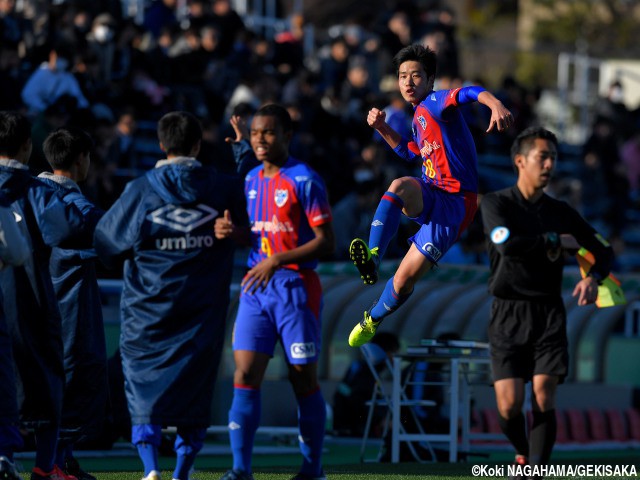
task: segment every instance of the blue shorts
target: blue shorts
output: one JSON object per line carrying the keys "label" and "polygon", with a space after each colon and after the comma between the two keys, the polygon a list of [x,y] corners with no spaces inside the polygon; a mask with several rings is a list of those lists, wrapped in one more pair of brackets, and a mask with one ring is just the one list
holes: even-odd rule
{"label": "blue shorts", "polygon": [[434,187],[418,178],[422,191],[423,209],[420,215],[416,217],[407,217],[421,225],[419,231],[413,236],[409,240],[416,245],[419,251],[435,264],[451,247],[458,239],[460,235],[470,224],[477,210],[477,194],[472,192],[449,193]]}
{"label": "blue shorts", "polygon": [[232,342],[234,350],[245,350],[259,352],[273,356],[276,344],[279,339],[290,364],[308,364],[317,362],[321,346],[321,328],[320,315],[322,304],[322,294],[320,280],[315,271],[309,270],[298,272],[280,268],[273,276],[264,290],[258,290],[252,294],[242,292],[235,322]]}

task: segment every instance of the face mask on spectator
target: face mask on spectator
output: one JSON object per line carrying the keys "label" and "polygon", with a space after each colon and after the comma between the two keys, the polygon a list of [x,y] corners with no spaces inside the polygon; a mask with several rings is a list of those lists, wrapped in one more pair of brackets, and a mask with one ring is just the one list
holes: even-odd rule
{"label": "face mask on spectator", "polygon": [[94,30],[94,36],[97,42],[101,43],[105,43],[110,40],[113,36],[113,31],[106,25],[97,25]]}

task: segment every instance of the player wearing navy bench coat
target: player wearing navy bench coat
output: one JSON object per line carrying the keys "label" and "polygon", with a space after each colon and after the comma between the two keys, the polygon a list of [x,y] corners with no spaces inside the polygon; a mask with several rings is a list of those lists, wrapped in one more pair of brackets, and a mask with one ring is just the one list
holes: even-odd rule
{"label": "player wearing navy bench coat", "polygon": [[[544,192],[555,166],[558,141],[553,133],[541,127],[531,127],[520,133],[512,145],[511,156],[519,177],[515,186],[483,196],[481,210],[490,262],[489,292],[494,296],[488,333],[491,349],[492,372],[501,428],[516,450],[516,463],[548,464],[556,436],[555,400],[557,385],[563,381],[568,369],[568,343],[566,331],[566,312],[561,294],[564,263],[563,250],[577,250],[581,245],[593,253],[596,261],[586,277],[577,283],[573,292],[581,306],[595,302],[598,291],[598,282],[609,274],[613,259],[613,249],[570,205],[551,197]],[[527,438],[523,409],[525,385],[529,380],[532,384],[532,408],[533,422]]]}
{"label": "player wearing navy bench coat", "polygon": [[[87,248],[91,246],[94,223],[87,220],[75,205],[64,202],[55,190],[30,174],[27,166],[32,148],[30,122],[22,115],[15,112],[0,112],[0,197],[8,200],[31,252],[24,265],[0,271],[0,287],[3,297],[3,307],[11,340],[14,365],[19,376],[18,393],[21,423],[34,429],[36,442],[35,465],[31,474],[32,480],[67,477],[54,462],[61,415],[64,380],[63,354],[60,313],[49,270],[50,249],[57,246],[67,248]],[[0,429],[0,447],[7,449],[16,448],[17,432]]]}
{"label": "player wearing navy bench coat", "polygon": [[[73,445],[86,436],[100,433],[105,417],[108,397],[106,344],[102,312],[102,305],[95,265],[97,257],[94,249],[66,249],[57,247],[52,250],[50,262],[50,271],[60,310],[64,351],[65,383],[62,418],[56,463],[66,472],[82,480],[96,480],[93,476],[82,470],[73,454]],[[53,171],[40,173],[38,177],[57,191],[65,202],[75,204],[89,222],[95,225],[104,212],[92,204],[82,193],[76,181],[84,181],[89,171],[90,157],[93,141],[87,133],[77,128],[60,128],[48,135],[43,146],[45,156]]]}
{"label": "player wearing navy bench coat", "polygon": [[403,98],[413,106],[414,114],[412,126],[413,138],[408,142],[385,122],[385,112],[374,108],[369,111],[367,121],[400,157],[407,161],[422,160],[422,178],[405,177],[394,180],[378,205],[371,226],[369,242],[357,238],[352,241],[349,254],[366,284],[374,284],[378,278],[378,266],[392,237],[397,231],[402,213],[420,225],[420,230],[410,239],[411,245],[395,274],[387,283],[379,299],[364,315],[363,320],[354,327],[349,337],[349,344],[354,347],[362,345],[371,339],[381,321],[400,307],[412,293],[416,282],[435,265],[472,221],[477,209],[477,185],[478,181],[476,152],[472,136],[458,106],[477,101],[491,108],[491,118],[487,132],[496,129],[503,132],[513,121],[512,115],[494,95],[479,87],[467,87],[450,90],[434,91],[436,68],[436,54],[428,48],[416,44],[408,46],[399,51],[393,61],[398,77],[398,85]]}
{"label": "player wearing navy bench coat", "polygon": [[[2,293],[0,290],[0,478],[8,480],[22,480],[13,463],[13,451],[22,445],[18,429],[18,413],[16,385],[11,343],[3,307]],[[0,194],[0,270],[14,266],[23,265],[29,257],[30,253],[26,240],[19,229],[12,210],[8,207],[9,203],[4,196]]]}
{"label": "player wearing navy bench coat", "polygon": [[187,480],[197,452],[201,449],[210,419],[210,411],[218,366],[223,345],[233,263],[234,242],[214,238],[214,220],[228,210],[240,224],[247,225],[241,179],[221,174],[197,161],[202,132],[198,119],[186,112],[171,112],[162,117],[158,124],[158,139],[167,159],[159,161],[153,169],[127,185],[121,196],[105,214],[96,228],[95,247],[100,259],[108,265],[116,265],[124,259],[124,283],[121,303],[122,325],[120,344],[127,401],[132,423],[132,441],[136,446],[144,466],[145,479],[154,480],[159,477],[157,450],[160,443],[162,426],[176,426],[178,435],[174,446],[177,456],[173,479]]}
{"label": "player wearing navy bench coat", "polygon": [[294,478],[298,480],[324,479],[321,460],[324,435],[326,407],[317,379],[317,362],[321,347],[321,317],[322,294],[319,278],[315,270],[319,258],[332,252],[334,248],[332,218],[324,183],[317,173],[305,164],[289,156],[289,144],[293,132],[291,117],[284,107],[272,104],[261,107],[254,115],[249,135],[238,118],[234,116],[231,121],[235,131],[234,151],[240,170],[246,164],[247,142],[242,140],[249,136],[252,150],[261,165],[251,170],[245,178],[245,192],[251,225],[250,232],[235,228],[232,216],[227,215],[216,222],[216,235],[220,238],[245,235],[251,246],[248,262],[249,270],[243,279],[239,306],[234,328],[233,344],[235,365],[233,402],[229,414],[229,428],[234,467],[223,475],[222,480],[252,480],[251,461],[254,436],[259,424],[261,403],[260,390],[266,368],[278,342],[282,344],[289,370],[289,376],[298,403],[299,439],[303,461],[300,471]]}

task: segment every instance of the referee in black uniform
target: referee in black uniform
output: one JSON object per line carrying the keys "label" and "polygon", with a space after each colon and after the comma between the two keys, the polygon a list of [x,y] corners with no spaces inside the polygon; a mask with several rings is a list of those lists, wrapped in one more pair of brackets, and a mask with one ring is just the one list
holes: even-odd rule
{"label": "referee in black uniform", "polygon": [[[562,276],[565,250],[574,252],[581,246],[592,252],[596,260],[588,275],[577,283],[573,292],[579,306],[595,303],[599,282],[608,275],[613,259],[613,251],[609,244],[567,203],[553,199],[544,192],[553,171],[557,154],[557,140],[554,134],[540,127],[532,127],[523,131],[515,140],[511,149],[511,155],[518,177],[516,185],[484,196],[481,203],[481,211],[490,259],[489,291],[494,297],[489,328],[493,379],[501,428],[516,450],[516,464],[544,465],[548,463],[556,436],[555,400],[557,386],[567,374],[568,360],[566,313],[561,295]],[[528,438],[522,411],[525,382],[532,380],[532,402],[533,424]]]}

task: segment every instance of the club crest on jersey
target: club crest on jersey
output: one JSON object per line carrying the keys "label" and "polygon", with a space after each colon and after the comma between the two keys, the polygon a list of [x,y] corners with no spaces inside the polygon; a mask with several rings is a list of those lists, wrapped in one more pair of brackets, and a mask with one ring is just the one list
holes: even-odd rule
{"label": "club crest on jersey", "polygon": [[504,226],[499,226],[494,228],[491,232],[490,237],[492,242],[497,245],[504,243],[510,236],[510,232],[508,228]]}
{"label": "club crest on jersey", "polygon": [[427,125],[427,123],[425,119],[421,114],[419,117],[418,115],[418,121],[420,124],[423,130],[425,130]]}
{"label": "club crest on jersey", "polygon": [[288,199],[288,190],[284,189],[276,189],[275,192],[275,196],[274,200],[277,207],[283,207],[286,203]]}

